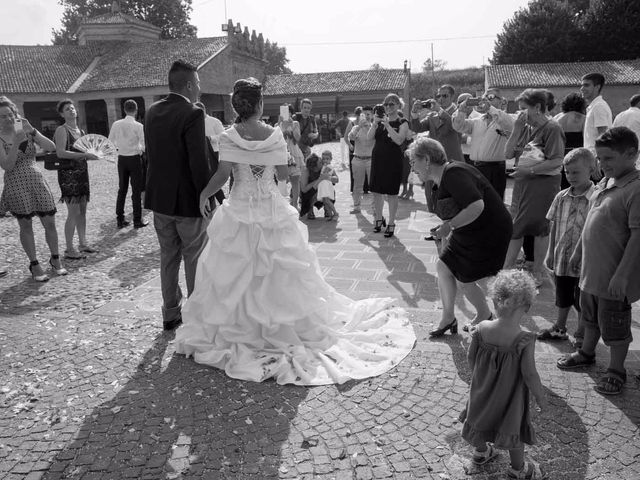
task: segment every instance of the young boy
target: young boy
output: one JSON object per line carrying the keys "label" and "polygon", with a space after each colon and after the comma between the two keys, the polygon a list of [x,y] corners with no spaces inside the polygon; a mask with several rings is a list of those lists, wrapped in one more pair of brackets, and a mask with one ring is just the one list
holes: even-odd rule
{"label": "young boy", "polygon": [[338,182],[338,178],[337,174],[331,165],[332,161],[332,154],[328,149],[322,152],[321,162],[323,166],[321,172],[322,175],[326,175],[331,179],[327,180],[322,180],[317,187],[317,199],[323,202],[325,214],[325,218],[329,221],[336,219],[337,221],[338,213],[334,206],[335,200],[335,191],[334,184]]}
{"label": "young boy", "polygon": [[[556,299],[555,303],[558,308],[557,320],[552,327],[541,331],[537,336],[539,340],[564,340],[568,338],[566,331],[567,317],[573,305],[580,316],[579,295],[580,262],[570,266],[569,260],[579,242],[589,207],[589,201],[595,191],[595,187],[589,178],[595,170],[595,157],[587,148],[578,148],[568,152],[563,161],[565,174],[571,186],[556,195],[546,216],[550,223],[549,245],[545,261],[547,268],[553,271],[556,289]],[[576,348],[581,348],[584,328],[579,321],[575,337]]]}
{"label": "young boy", "polygon": [[634,167],[638,151],[638,137],[627,127],[614,127],[602,134],[595,142],[596,153],[605,177],[599,184],[592,198],[589,212],[586,219],[581,242],[572,257],[570,263],[576,262],[582,256],[580,288],[581,292],[580,304],[582,312],[581,320],[585,327],[584,341],[581,349],[558,360],[557,364],[560,369],[572,369],[593,365],[595,361],[595,349],[601,335],[604,343],[610,348],[609,369],[594,388],[599,393],[609,395],[620,394],[626,379],[624,364],[632,338],[631,331],[631,303],[640,299],[640,205],[640,172]]}

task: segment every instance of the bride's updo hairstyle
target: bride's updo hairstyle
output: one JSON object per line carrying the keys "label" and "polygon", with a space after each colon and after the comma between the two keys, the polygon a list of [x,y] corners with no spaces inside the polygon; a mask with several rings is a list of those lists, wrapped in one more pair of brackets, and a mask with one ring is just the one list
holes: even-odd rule
{"label": "bride's updo hairstyle", "polygon": [[237,80],[234,85],[231,100],[232,105],[238,116],[236,124],[251,117],[257,112],[259,104],[262,99],[262,85],[257,79],[250,77],[251,78]]}

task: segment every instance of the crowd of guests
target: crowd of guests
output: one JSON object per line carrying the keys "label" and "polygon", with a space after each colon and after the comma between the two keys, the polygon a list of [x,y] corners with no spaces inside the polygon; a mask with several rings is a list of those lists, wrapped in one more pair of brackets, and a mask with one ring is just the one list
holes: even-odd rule
{"label": "crowd of guests", "polygon": [[[438,247],[438,287],[443,307],[439,326],[429,333],[432,338],[459,332],[454,306],[459,288],[475,308],[475,317],[462,328],[473,335],[468,357],[472,372],[470,398],[462,417],[464,438],[475,447],[473,461],[482,465],[496,456],[495,447],[510,450],[509,478],[543,478],[539,465],[524,459],[524,444],[535,442],[528,406],[529,390],[543,409],[547,405],[535,366],[534,340],[567,340],[567,320],[572,307],[580,314],[572,353],[559,359],[556,366],[564,370],[588,367],[595,363],[595,347],[601,337],[610,350],[609,366],[594,389],[605,395],[620,394],[627,377],[624,365],[631,339],[631,303],[640,299],[640,284],[636,273],[640,268],[640,172],[636,167],[640,129],[640,95],[632,96],[629,108],[614,119],[601,93],[606,80],[599,72],[583,76],[580,90],[563,98],[561,114],[550,116],[556,102],[550,90],[528,88],[517,97],[518,111],[512,115],[505,111],[506,101],[497,89],[488,89],[479,99],[465,92],[456,98],[453,86],[444,84],[433,99],[415,101],[406,119],[401,98],[390,92],[379,105],[358,107],[354,121],[345,112],[335,126],[341,145],[340,167],[351,172],[353,214],[361,214],[365,189],[373,194],[373,231],[394,237],[399,197],[410,198],[410,169],[424,189],[427,208],[443,221],[430,232]],[[195,204],[199,201],[210,213],[209,192],[203,198],[205,181],[215,172],[223,125],[198,105],[199,81],[195,67],[175,63],[169,74],[170,96],[152,106],[144,128],[136,119],[137,105],[132,99],[124,103],[125,118],[114,123],[109,136],[118,149],[118,192],[115,212],[118,229],[129,225],[123,212],[126,195],[131,184],[134,228],[144,228],[141,198],[145,183],[150,186],[145,205],[154,211],[154,222],[161,247],[161,274],[164,328],[172,329],[181,323],[180,308],[182,297],[177,280],[181,254],[186,266],[188,294],[193,290],[195,262],[204,244],[206,222],[198,211],[190,211],[178,196],[167,195],[168,189],[178,188],[175,157],[198,157],[203,168],[200,188],[189,188]],[[87,242],[86,215],[90,189],[87,161],[98,158],[73,146],[84,133],[79,127],[76,106],[67,98],[56,106],[63,121],[51,141],[34,128],[7,97],[0,97],[0,166],[6,171],[0,211],[8,211],[18,220],[21,241],[33,279],[39,283],[50,279],[37,256],[32,220],[36,215],[43,225],[53,273],[67,275],[59,250],[55,217],[57,210],[53,192],[36,164],[36,146],[71,161],[71,168],[57,170],[61,202],[67,206],[64,259],[72,261],[98,251]],[[319,134],[310,99],[303,99],[298,114],[292,109],[278,121],[289,153],[285,179],[291,205],[307,220],[315,218],[314,207],[323,209],[326,220],[338,220],[335,185],[340,180],[331,152],[313,153],[311,148]],[[522,330],[520,323],[550,271],[553,275],[557,312],[556,322],[536,335]],[[179,118],[197,150],[178,150],[180,131],[169,131],[168,118]],[[510,211],[504,202],[507,179],[507,160],[515,158]],[[162,161],[146,173],[143,155],[147,146]],[[478,281],[494,276],[489,289],[492,307]],[[515,269],[522,249],[529,272]],[[220,204],[225,198],[220,190],[214,194]],[[153,140],[145,143],[145,129]]]}

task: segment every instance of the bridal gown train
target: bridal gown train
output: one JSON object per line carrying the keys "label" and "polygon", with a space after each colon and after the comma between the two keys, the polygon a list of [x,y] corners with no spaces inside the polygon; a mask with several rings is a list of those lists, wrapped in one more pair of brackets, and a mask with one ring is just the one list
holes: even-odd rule
{"label": "bridal gown train", "polygon": [[[416,336],[404,310],[389,308],[392,299],[375,298],[356,302],[339,293],[324,280],[315,252],[309,244],[307,227],[298,220],[298,213],[280,193],[274,180],[275,165],[232,163],[234,183],[229,198],[216,209],[208,229],[209,241],[199,259],[194,290],[183,308],[183,325],[176,333],[176,350],[200,363],[223,369],[229,377],[259,382],[273,377],[278,384],[323,385],[376,376],[394,368],[413,348]],[[276,152],[283,141],[279,128],[265,141],[246,141],[232,128],[223,134],[227,149],[221,148],[221,160],[234,158],[233,151],[238,150],[245,159],[253,154],[257,163],[265,152]]]}

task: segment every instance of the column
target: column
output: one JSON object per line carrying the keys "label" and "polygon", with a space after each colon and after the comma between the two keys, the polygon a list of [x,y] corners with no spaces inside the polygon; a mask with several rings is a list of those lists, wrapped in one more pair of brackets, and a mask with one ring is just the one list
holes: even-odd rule
{"label": "column", "polygon": [[121,118],[121,112],[120,99],[116,98],[106,98],[104,100],[106,104],[107,114],[108,120],[108,124],[109,130],[112,124]]}

